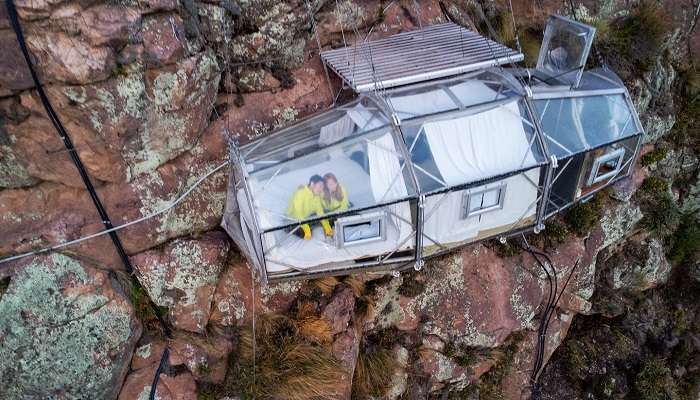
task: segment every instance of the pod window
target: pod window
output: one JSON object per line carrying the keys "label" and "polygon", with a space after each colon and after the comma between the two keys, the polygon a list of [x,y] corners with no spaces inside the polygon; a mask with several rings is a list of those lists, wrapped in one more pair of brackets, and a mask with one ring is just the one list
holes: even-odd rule
{"label": "pod window", "polygon": [[617,175],[621,170],[623,163],[623,158],[625,153],[624,148],[618,148],[595,159],[588,182],[588,186],[607,180]]}
{"label": "pod window", "polygon": [[480,189],[476,191],[466,192],[463,198],[463,206],[462,219],[489,212],[503,208],[506,188],[505,184],[490,188]]}
{"label": "pod window", "polygon": [[341,248],[378,241],[383,241],[386,237],[386,224],[387,220],[385,212],[374,212],[374,213],[350,216],[337,219],[335,223],[336,241],[337,248]]}

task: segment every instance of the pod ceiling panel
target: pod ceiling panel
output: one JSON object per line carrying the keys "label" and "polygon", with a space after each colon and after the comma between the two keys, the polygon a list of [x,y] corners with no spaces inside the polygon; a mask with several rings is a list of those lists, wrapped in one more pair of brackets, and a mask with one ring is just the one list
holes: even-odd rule
{"label": "pod ceiling panel", "polygon": [[351,87],[357,92],[386,89],[449,76],[524,60],[522,54],[454,23],[444,23],[426,27],[421,30],[400,33],[385,38],[322,52],[320,58]]}

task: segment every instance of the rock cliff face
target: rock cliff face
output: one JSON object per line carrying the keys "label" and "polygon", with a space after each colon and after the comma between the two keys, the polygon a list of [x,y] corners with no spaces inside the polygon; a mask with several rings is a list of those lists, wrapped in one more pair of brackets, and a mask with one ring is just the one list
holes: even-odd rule
{"label": "rock cliff face", "polygon": [[[260,286],[233,244],[218,227],[224,209],[227,169],[217,171],[172,210],[119,232],[141,286],[131,286],[109,238],[104,236],[52,253],[0,266],[0,399],[69,398],[146,399],[164,349],[171,351],[156,391],[158,399],[288,398],[381,399],[520,399],[532,396],[530,379],[539,325],[549,293],[548,280],[536,261],[518,247],[519,239],[471,246],[430,262],[423,271],[392,275],[372,274]],[[488,33],[482,18],[489,20],[501,42],[515,43],[507,2],[415,1],[125,0],[121,1],[15,0],[29,47],[46,90],[115,225],[148,215],[168,205],[203,175],[226,160],[229,139],[244,142],[329,106],[340,83],[329,89],[317,52],[316,32],[322,47],[337,46],[371,30],[374,38],[443,21],[447,17]],[[641,395],[650,375],[683,382],[683,388],[663,387],[669,399],[698,398],[698,308],[677,296],[693,291],[676,282],[700,280],[698,257],[698,100],[696,4],[670,0],[659,3],[573,2],[574,9],[546,0],[538,3],[512,1],[526,62],[533,60],[546,16],[557,11],[599,27],[595,51],[625,78],[646,129],[644,153],[633,176],[564,216],[552,219],[544,232],[527,239],[550,254],[563,292],[548,328],[543,360],[553,360],[540,376],[544,396],[615,398]],[[0,11],[0,255],[4,256],[65,242],[104,228],[63,145],[42,108],[3,7]],[[161,308],[174,334],[165,338],[146,299]],[[676,341],[684,345],[683,360],[672,365],[657,361],[678,355]],[[658,326],[652,324],[659,310],[666,312]],[[612,351],[591,351],[605,341]],[[664,334],[664,346],[651,338]],[[260,351],[251,352],[252,335]],[[253,320],[263,325],[253,334]]]}

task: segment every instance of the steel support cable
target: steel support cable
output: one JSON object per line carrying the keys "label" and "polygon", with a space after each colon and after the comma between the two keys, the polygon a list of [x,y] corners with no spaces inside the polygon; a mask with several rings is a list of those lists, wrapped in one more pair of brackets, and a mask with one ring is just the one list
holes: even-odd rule
{"label": "steel support cable", "polygon": [[[107,230],[120,258],[129,274],[133,277],[133,267],[116,232],[112,231],[113,225],[97,194],[88,174],[70,138],[46,94],[35,70],[28,50],[16,9],[12,0],[4,0],[7,10],[11,25],[16,35],[18,44],[26,62],[36,89],[46,113],[64,144],[90,196],[93,203],[99,214],[103,224]],[[161,371],[168,359],[168,350],[166,349],[163,354],[159,367],[154,378],[150,393],[150,399],[154,400],[157,385]],[[153,301],[149,297],[149,303],[161,326],[165,335],[171,337],[171,332]]]}

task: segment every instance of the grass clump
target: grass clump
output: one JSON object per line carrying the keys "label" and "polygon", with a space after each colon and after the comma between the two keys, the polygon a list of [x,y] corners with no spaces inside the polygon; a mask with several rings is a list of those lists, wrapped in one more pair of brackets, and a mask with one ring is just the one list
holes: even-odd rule
{"label": "grass clump", "polygon": [[394,373],[399,366],[392,351],[387,349],[376,349],[368,352],[363,350],[359,353],[352,384],[352,394],[351,398],[357,400],[366,399],[370,397],[382,397],[388,390],[392,381]]}
{"label": "grass clump", "polygon": [[686,266],[694,262],[697,262],[700,257],[700,228],[694,215],[690,214],[680,216],[681,221],[678,228],[669,239],[670,245],[670,251],[669,258],[672,264],[678,266]]}
{"label": "grass clump", "polygon": [[636,194],[642,211],[644,215],[640,223],[644,227],[651,232],[656,234],[662,238],[673,232],[679,221],[679,213],[674,200],[668,190],[668,185],[666,181],[658,177],[653,176],[645,179]]}
{"label": "grass clump", "polygon": [[664,159],[667,155],[669,151],[665,148],[659,147],[647,153],[642,156],[640,161],[642,166],[649,166],[655,164]]}
{"label": "grass clump", "polygon": [[[337,384],[345,376],[345,372],[337,359],[333,357],[328,349],[315,343],[317,335],[306,336],[299,323],[285,316],[279,315],[265,315],[257,319],[255,337],[255,358],[253,354],[253,336],[251,326],[242,330],[239,335],[238,363],[235,367],[237,379],[235,383],[243,399],[276,399],[299,400],[332,398],[336,393]],[[253,380],[253,370],[255,370],[255,380]]]}
{"label": "grass clump", "polygon": [[462,367],[467,367],[475,363],[478,359],[478,354],[476,349],[463,345],[456,345],[453,341],[449,341],[444,345],[443,352],[442,350],[443,355],[454,360],[456,364]]}
{"label": "grass clump", "polygon": [[389,388],[393,379],[394,374],[399,366],[393,351],[391,350],[396,343],[400,340],[401,336],[395,328],[389,328],[367,336],[362,342],[355,369],[352,384],[352,394],[351,398],[354,400],[361,400],[373,397],[381,398],[385,395]]}
{"label": "grass clump", "polygon": [[424,291],[425,287],[425,283],[421,280],[419,280],[420,276],[418,272],[410,272],[403,274],[403,280],[401,284],[397,290],[400,295],[407,297],[412,298],[417,296]]}
{"label": "grass clump", "polygon": [[507,240],[503,243],[497,239],[492,239],[484,242],[484,245],[495,252],[498,256],[503,258],[512,257],[520,254],[522,249],[512,240]]}
{"label": "grass clump", "polygon": [[563,220],[558,214],[546,222],[546,228],[537,234],[532,234],[528,235],[528,241],[538,247],[546,250],[553,248],[560,244],[564,243],[571,234],[571,231]]}
{"label": "grass clump", "polygon": [[135,313],[138,318],[145,323],[146,327],[156,330],[160,329],[157,322],[158,316],[156,313],[157,311],[161,316],[167,314],[169,308],[165,307],[158,307],[154,308],[146,291],[137,281],[132,281],[129,293],[130,302],[134,307]]}
{"label": "grass clump", "polygon": [[330,295],[334,291],[335,287],[339,282],[338,278],[332,276],[329,277],[325,277],[317,279],[311,281],[312,285],[321,292],[322,295],[326,296]]}
{"label": "grass clump", "polygon": [[642,0],[629,14],[611,21],[605,34],[598,43],[605,55],[607,62],[626,79],[630,79],[640,75],[650,70],[663,48],[663,43],[671,25],[668,16],[657,2],[650,0]]}
{"label": "grass clump", "polygon": [[587,201],[577,203],[570,207],[565,214],[564,218],[570,230],[580,237],[586,236],[601,218],[602,200],[602,196],[599,192]]}
{"label": "grass clump", "polygon": [[641,369],[637,374],[635,378],[634,389],[639,400],[656,400],[679,399],[678,389],[670,371],[665,364],[664,360],[657,358],[653,358],[645,361]]}

